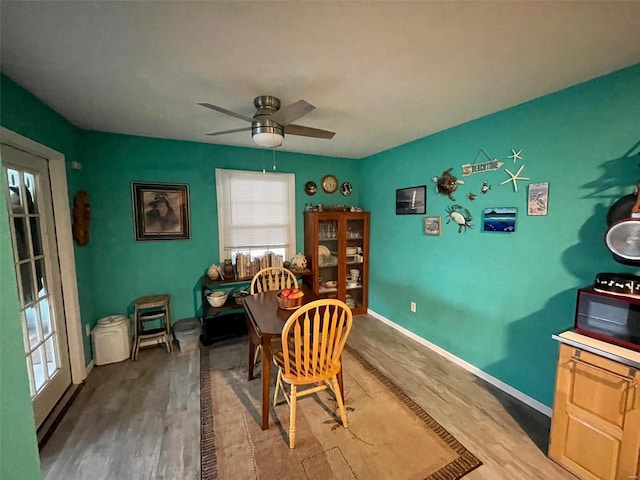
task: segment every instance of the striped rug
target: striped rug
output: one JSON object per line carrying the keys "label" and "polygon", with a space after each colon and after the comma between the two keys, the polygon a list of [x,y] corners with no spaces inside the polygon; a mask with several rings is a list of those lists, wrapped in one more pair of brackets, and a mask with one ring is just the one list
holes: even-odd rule
{"label": "striped rug", "polygon": [[293,479],[298,480],[383,480],[458,480],[483,464],[445,429],[391,381],[348,346],[343,355],[344,385],[349,426],[346,430],[341,425],[335,401],[330,393],[324,392],[299,399],[296,421],[296,449],[288,448],[289,406],[284,402],[270,409],[270,430],[260,430],[261,379],[247,381],[247,339],[243,338],[201,349],[201,479],[206,480]]}

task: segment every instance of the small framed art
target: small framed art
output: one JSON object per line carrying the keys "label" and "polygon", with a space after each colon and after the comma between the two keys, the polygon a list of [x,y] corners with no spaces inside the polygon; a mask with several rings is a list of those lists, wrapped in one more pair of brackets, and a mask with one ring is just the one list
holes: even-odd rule
{"label": "small framed art", "polygon": [[413,214],[426,214],[426,185],[418,186],[400,189],[396,189],[396,215]]}
{"label": "small framed art", "polygon": [[189,196],[189,186],[185,184],[175,184],[153,183],[132,182],[132,198],[134,221],[135,241],[186,240],[190,239]]}
{"label": "small framed art", "polygon": [[516,224],[517,208],[513,207],[493,207],[484,209],[483,214],[483,231],[487,232],[508,233],[513,233],[516,229]]}
{"label": "small framed art", "polygon": [[549,187],[549,182],[544,183],[534,183],[529,185],[528,198],[528,207],[527,214],[533,216],[547,216]]}
{"label": "small framed art", "polygon": [[427,216],[424,220],[425,235],[441,235],[441,216]]}

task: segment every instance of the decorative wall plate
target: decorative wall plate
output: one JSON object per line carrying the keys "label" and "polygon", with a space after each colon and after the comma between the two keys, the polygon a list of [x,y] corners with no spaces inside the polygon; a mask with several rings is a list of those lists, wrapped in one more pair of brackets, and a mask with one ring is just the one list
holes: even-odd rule
{"label": "decorative wall plate", "polygon": [[313,196],[317,191],[317,187],[316,183],[312,181],[308,181],[305,185],[305,193],[310,196]]}
{"label": "decorative wall plate", "polygon": [[352,192],[353,189],[351,184],[349,183],[351,182],[343,182],[340,189],[343,196],[349,196]]}

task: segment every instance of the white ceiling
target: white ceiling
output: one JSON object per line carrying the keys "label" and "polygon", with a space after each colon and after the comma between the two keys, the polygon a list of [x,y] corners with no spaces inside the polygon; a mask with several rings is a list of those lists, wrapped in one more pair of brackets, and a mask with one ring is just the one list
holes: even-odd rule
{"label": "white ceiling", "polygon": [[640,62],[640,1],[535,2],[390,2],[144,1],[130,2],[108,1],[0,1],[2,71],[81,129],[252,147],[250,131],[208,138],[205,133],[249,126],[246,122],[196,105],[205,101],[248,116],[254,114],[253,97],[266,94],[280,97],[283,106],[303,98],[317,108],[294,123],[337,132],[332,141],[287,135],[281,150],[353,158],[361,158]]}

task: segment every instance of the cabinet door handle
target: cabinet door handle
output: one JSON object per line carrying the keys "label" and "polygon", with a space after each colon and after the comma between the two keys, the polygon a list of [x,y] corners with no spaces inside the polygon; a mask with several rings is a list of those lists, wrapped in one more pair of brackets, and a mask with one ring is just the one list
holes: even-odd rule
{"label": "cabinet door handle", "polygon": [[629,383],[634,382],[634,377],[630,377],[612,372],[602,367],[600,367],[584,361],[577,357],[572,356],[570,360],[574,362],[591,368],[610,375],[620,379]]}

